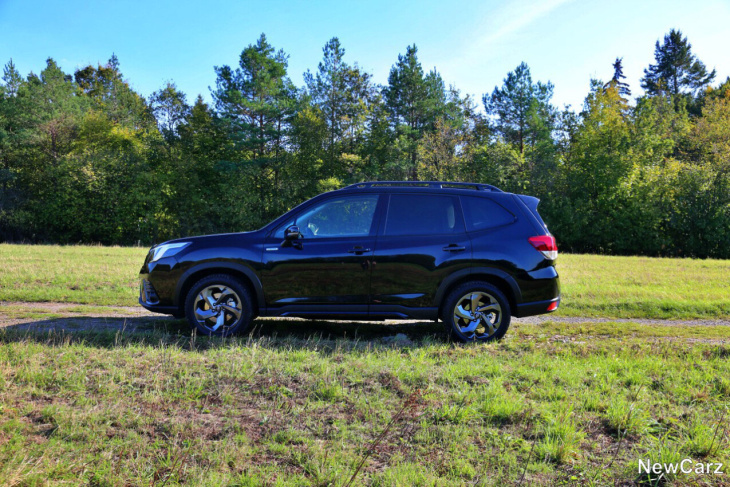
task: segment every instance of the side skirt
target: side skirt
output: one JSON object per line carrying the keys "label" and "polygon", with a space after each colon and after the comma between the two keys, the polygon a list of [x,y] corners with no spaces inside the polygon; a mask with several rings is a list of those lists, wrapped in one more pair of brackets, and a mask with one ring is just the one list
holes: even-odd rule
{"label": "side skirt", "polygon": [[300,306],[291,305],[274,308],[261,309],[260,316],[270,316],[330,319],[338,319],[362,321],[373,321],[389,319],[404,320],[411,319],[436,320],[438,316],[438,308],[413,308],[396,305],[313,305]]}

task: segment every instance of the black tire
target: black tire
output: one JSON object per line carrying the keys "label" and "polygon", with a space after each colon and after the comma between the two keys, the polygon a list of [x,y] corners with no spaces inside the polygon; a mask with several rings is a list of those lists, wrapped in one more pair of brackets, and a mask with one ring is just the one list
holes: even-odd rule
{"label": "black tire", "polygon": [[[510,304],[504,293],[495,286],[487,282],[481,281],[469,281],[458,286],[449,293],[443,302],[441,309],[441,316],[447,332],[453,340],[464,342],[476,341],[485,342],[500,340],[505,334],[510,326],[511,316]],[[476,303],[477,313],[474,320],[470,321],[465,318],[460,318],[458,314],[471,316],[471,302]],[[478,300],[472,301],[471,296],[476,296]],[[470,326],[476,326],[476,329],[470,330]],[[461,310],[456,309],[461,304]]]}
{"label": "black tire", "polygon": [[[197,329],[199,334],[213,336],[227,336],[244,332],[251,326],[254,317],[252,296],[248,288],[239,279],[227,274],[214,274],[201,279],[193,285],[186,297],[184,308],[187,319],[193,328]],[[222,322],[218,324],[218,318],[223,314]],[[198,319],[204,316],[208,316],[202,322]],[[235,311],[240,312],[239,316],[234,315]],[[204,292],[208,296],[203,296]]]}

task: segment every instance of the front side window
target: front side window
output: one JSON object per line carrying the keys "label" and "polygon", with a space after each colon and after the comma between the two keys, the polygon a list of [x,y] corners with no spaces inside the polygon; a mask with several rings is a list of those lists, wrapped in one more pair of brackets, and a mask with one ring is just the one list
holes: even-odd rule
{"label": "front side window", "polygon": [[454,196],[444,195],[418,194],[392,194],[390,200],[384,234],[390,236],[413,235],[431,235],[450,234],[463,232],[463,221],[457,210],[457,200]]}
{"label": "front side window", "polygon": [[366,236],[370,234],[379,195],[362,195],[329,199],[299,214],[294,221],[290,221],[278,228],[274,235],[278,238],[283,238],[285,230],[289,225],[297,225],[305,238],[349,237]]}

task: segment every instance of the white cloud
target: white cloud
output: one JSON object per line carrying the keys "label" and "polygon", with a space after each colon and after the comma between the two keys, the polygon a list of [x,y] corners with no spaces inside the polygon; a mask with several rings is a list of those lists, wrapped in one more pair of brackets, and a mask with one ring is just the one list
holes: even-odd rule
{"label": "white cloud", "polygon": [[479,49],[483,49],[501,41],[524,28],[540,18],[545,16],[561,6],[574,0],[539,0],[535,1],[526,1],[512,2],[496,12],[486,17],[485,24],[489,27],[496,27],[496,23],[499,27],[483,36],[476,43]]}
{"label": "white cloud", "polygon": [[487,61],[504,60],[505,53],[509,53],[517,35],[524,33],[525,29],[564,5],[575,0],[511,0],[491,8],[479,19],[471,23],[468,29],[471,33],[462,35],[464,40],[460,46],[455,46],[454,51],[458,54],[438,63],[439,70],[449,82],[454,82],[473,95],[492,83],[497,82],[508,68],[504,66],[499,67],[499,76],[485,83],[489,77],[485,68]]}

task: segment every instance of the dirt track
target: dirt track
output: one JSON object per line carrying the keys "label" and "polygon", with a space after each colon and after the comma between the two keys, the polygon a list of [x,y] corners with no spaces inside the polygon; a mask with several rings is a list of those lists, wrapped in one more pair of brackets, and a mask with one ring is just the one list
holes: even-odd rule
{"label": "dirt track", "polygon": [[[11,327],[15,329],[39,331],[55,330],[59,331],[100,330],[120,330],[131,331],[149,329],[156,324],[176,322],[172,317],[152,313],[140,307],[82,305],[69,303],[46,303],[0,302],[0,328]],[[730,320],[668,320],[646,319],[619,319],[557,316],[553,315],[545,315],[525,318],[513,318],[513,324],[535,324],[544,322],[573,323],[627,322],[651,325],[688,326],[730,326]],[[418,325],[420,329],[425,324],[431,328],[435,327],[432,323],[415,320],[405,321],[387,320],[371,323],[377,325],[387,325],[388,330],[407,331]]]}
{"label": "dirt track", "polygon": [[53,329],[70,331],[92,329],[122,329],[133,331],[139,328],[146,328],[156,321],[163,320],[172,320],[172,318],[152,313],[139,306],[135,307],[112,306],[114,307],[84,305],[68,303],[58,303],[40,302],[36,303],[14,302],[0,302],[0,328],[9,327],[22,330],[44,331]]}

